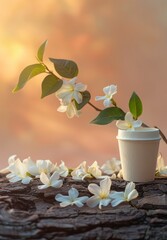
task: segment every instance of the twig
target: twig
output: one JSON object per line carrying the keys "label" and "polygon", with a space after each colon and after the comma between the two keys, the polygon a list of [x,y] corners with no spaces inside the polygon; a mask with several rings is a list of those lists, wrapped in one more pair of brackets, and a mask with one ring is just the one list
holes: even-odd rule
{"label": "twig", "polygon": [[[156,127],[159,131],[160,135],[165,143],[167,144],[167,139],[163,132],[160,130],[161,129],[155,126],[155,129]],[[141,125],[144,127],[150,127],[144,123]]]}
{"label": "twig", "polygon": [[155,125],[155,128],[159,129],[160,136],[161,136],[163,140],[167,145],[167,139],[163,132],[157,127]]}

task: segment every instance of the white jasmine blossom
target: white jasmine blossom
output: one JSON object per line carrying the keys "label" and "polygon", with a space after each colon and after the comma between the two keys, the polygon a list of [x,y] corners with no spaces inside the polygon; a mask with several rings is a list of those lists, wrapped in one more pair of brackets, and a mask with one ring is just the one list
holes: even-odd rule
{"label": "white jasmine blossom", "polygon": [[36,164],[36,162],[34,162],[29,156],[28,158],[23,160],[23,163],[26,167],[29,174],[33,176],[36,176],[40,174],[38,168]]}
{"label": "white jasmine blossom", "polygon": [[110,159],[112,160],[107,160],[106,163],[103,164],[101,168],[102,172],[108,175],[110,175],[114,174],[114,173],[119,171],[120,169],[120,163],[121,165],[120,161],[115,158]]}
{"label": "white jasmine blossom", "polygon": [[8,180],[11,182],[16,182],[20,181],[24,184],[29,184],[32,179],[32,178],[28,172],[28,170],[25,164],[20,161],[20,159],[16,159],[14,162],[9,165],[8,170],[11,172],[5,176],[10,179]]}
{"label": "white jasmine blossom", "polygon": [[62,160],[61,163],[59,166],[56,166],[55,171],[58,172],[61,177],[67,177],[69,173],[69,169],[68,168]]}
{"label": "white jasmine blossom", "polygon": [[[40,174],[35,177],[39,177],[39,176],[42,172],[46,174],[46,175],[50,175],[51,173],[55,171],[55,166],[56,168],[55,164],[54,164],[49,160],[37,160],[36,162],[36,166],[38,170],[38,174]],[[35,172],[35,169],[34,170]]]}
{"label": "white jasmine blossom", "polygon": [[68,192],[69,195],[65,196],[67,195],[58,194],[55,196],[55,200],[59,202],[61,207],[65,207],[71,205],[76,205],[78,207],[82,207],[87,200],[89,198],[86,196],[78,197],[79,195],[79,193],[77,189],[73,188],[71,188]]}
{"label": "white jasmine blossom", "polygon": [[166,166],[163,158],[161,154],[160,153],[157,159],[157,167],[158,175],[163,176],[167,176],[167,166]]}
{"label": "white jasmine blossom", "polygon": [[63,105],[69,105],[74,98],[79,105],[81,103],[83,98],[81,92],[84,92],[86,90],[87,86],[84,84],[80,83],[76,83],[77,79],[75,76],[73,79],[66,81],[67,80],[63,80],[63,84],[61,88],[56,92],[56,96],[63,101]]}
{"label": "white jasmine blossom", "polygon": [[109,177],[106,177],[106,178],[100,181],[100,186],[96,184],[89,184],[88,189],[94,196],[90,197],[87,201],[87,205],[92,208],[97,206],[98,205],[101,210],[102,206],[106,206],[111,202],[110,193],[111,183],[112,183]]}
{"label": "white jasmine blossom", "polygon": [[98,178],[102,175],[102,171],[101,171],[99,166],[96,160],[91,166],[88,166],[87,174],[96,178]]}
{"label": "white jasmine blossom", "polygon": [[77,109],[74,101],[71,101],[68,105],[64,105],[62,101],[60,101],[61,106],[58,107],[57,111],[60,112],[66,112],[68,118],[73,118],[75,116],[79,117],[80,113],[79,109],[78,111]]}
{"label": "white jasmine blossom", "polygon": [[142,123],[142,121],[140,120],[134,120],[133,118],[133,114],[132,116],[131,112],[127,112],[125,116],[125,120],[119,120],[116,122],[116,126],[120,129],[126,130],[127,129],[133,129],[141,127]]}
{"label": "white jasmine blossom", "polygon": [[112,102],[111,100],[112,100],[113,95],[117,93],[117,86],[115,85],[111,85],[106,87],[105,88],[104,86],[103,91],[105,94],[104,96],[96,96],[95,100],[97,101],[102,100],[103,100],[103,103],[106,108],[109,107],[110,107],[110,106]]}
{"label": "white jasmine blossom", "polygon": [[118,205],[123,202],[128,202],[138,197],[138,193],[136,189],[135,188],[135,183],[132,182],[128,183],[126,187],[124,192],[115,192],[117,191],[111,192],[110,196],[112,201],[111,202],[112,206],[114,207]]}
{"label": "white jasmine blossom", "polygon": [[63,185],[63,181],[60,179],[59,178],[59,174],[56,172],[55,172],[50,176],[46,175],[43,171],[40,175],[40,181],[44,184],[37,187],[40,189],[45,189],[49,187],[59,188]]}
{"label": "white jasmine blossom", "polygon": [[102,173],[99,166],[96,161],[90,166],[87,167],[86,165],[86,161],[83,162],[76,168],[71,172],[71,175],[74,180],[84,180],[84,178],[90,178],[94,177],[97,178],[101,177]]}
{"label": "white jasmine blossom", "polygon": [[13,155],[9,157],[8,160],[8,166],[5,168],[0,170],[0,173],[8,173],[10,171],[9,168],[10,166],[11,168],[12,164],[13,166],[16,160],[17,155]]}

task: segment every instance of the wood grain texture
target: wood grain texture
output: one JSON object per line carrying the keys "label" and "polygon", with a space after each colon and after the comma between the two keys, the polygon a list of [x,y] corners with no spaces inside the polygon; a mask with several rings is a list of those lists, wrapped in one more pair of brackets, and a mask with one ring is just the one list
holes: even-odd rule
{"label": "wood grain texture", "polygon": [[[39,180],[35,180],[27,186],[20,183],[9,183],[5,176],[1,174],[0,177],[0,240],[6,240],[15,239],[20,240],[24,239],[29,240],[34,240],[38,239],[43,240],[102,240],[116,239],[114,240],[135,240],[144,239],[167,240],[167,179],[160,178],[148,183],[137,183],[136,188],[139,193],[139,197],[129,203],[124,203],[114,208],[110,206],[104,207],[101,210],[97,208],[91,209],[85,205],[82,209],[74,206],[70,206],[65,208],[61,208],[54,198],[57,193],[67,194],[70,187],[74,187],[79,190],[80,196],[85,195],[90,196],[87,187],[90,182],[98,183],[98,180],[94,180],[82,182],[78,182],[74,181],[69,177],[64,180],[63,188],[59,189],[49,188],[44,190],[40,190],[36,187],[39,185]],[[127,183],[122,180],[112,180],[112,190],[123,191]]]}

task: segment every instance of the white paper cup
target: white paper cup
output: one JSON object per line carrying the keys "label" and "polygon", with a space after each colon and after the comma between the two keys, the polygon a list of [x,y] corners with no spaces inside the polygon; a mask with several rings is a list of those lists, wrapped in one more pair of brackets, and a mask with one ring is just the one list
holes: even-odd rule
{"label": "white paper cup", "polygon": [[123,130],[119,129],[117,138],[118,140],[120,156],[123,174],[123,179],[127,181],[140,182],[154,181],[155,175],[156,165],[157,159],[160,139],[159,130],[155,128],[138,128],[140,129],[130,130]]}

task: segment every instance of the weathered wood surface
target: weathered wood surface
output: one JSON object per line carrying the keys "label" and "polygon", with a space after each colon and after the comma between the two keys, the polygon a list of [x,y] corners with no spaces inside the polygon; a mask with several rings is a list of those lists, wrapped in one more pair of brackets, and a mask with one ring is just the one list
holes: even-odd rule
{"label": "weathered wood surface", "polygon": [[[136,184],[136,188],[139,193],[139,197],[130,203],[123,203],[113,209],[111,206],[105,207],[101,210],[97,208],[92,209],[85,206],[81,209],[74,206],[70,206],[65,208],[60,208],[59,203],[55,201],[55,195],[60,192],[66,195],[70,187],[74,187],[78,189],[81,195],[89,195],[87,188],[90,181],[80,182],[74,181],[70,178],[65,179],[63,187],[60,189],[49,188],[44,190],[38,190],[39,180],[34,180],[30,185],[24,185],[20,183],[9,183],[4,175],[0,175],[0,240],[6,240],[15,239],[20,240],[24,239],[29,240],[34,240],[38,239],[43,240],[99,240],[118,239],[131,240],[146,239],[167,240],[167,179],[157,179],[153,182],[143,184],[141,183]],[[122,180],[112,180],[112,190],[123,191],[127,183]],[[100,182],[96,180],[92,182]]]}

